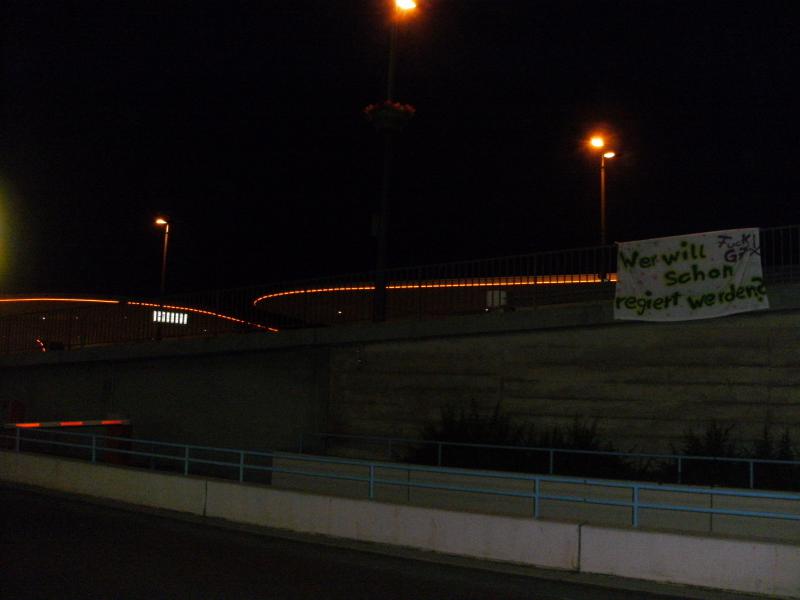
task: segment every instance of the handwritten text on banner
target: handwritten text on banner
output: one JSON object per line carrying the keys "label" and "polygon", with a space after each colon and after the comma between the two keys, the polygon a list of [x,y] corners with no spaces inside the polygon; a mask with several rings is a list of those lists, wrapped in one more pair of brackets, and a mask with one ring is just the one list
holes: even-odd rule
{"label": "handwritten text on banner", "polygon": [[710,318],[743,312],[770,308],[763,280],[759,231],[757,227],[621,243],[618,247],[617,281],[614,314],[616,319],[656,321],[675,321]]}

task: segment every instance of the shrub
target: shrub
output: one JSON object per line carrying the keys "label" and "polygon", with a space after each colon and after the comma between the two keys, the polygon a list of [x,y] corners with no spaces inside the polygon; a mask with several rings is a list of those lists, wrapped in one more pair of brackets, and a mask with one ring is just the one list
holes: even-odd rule
{"label": "shrub", "polygon": [[[600,454],[583,454],[572,450],[615,452],[614,444],[602,439],[596,420],[586,420],[576,416],[569,426],[555,426],[538,432],[534,423],[515,424],[497,402],[491,411],[482,411],[476,401],[472,400],[467,408],[448,405],[442,409],[440,421],[426,427],[422,436],[424,440],[466,445],[444,446],[442,450],[442,466],[545,474],[550,472],[550,453],[542,450],[528,450],[519,448],[550,448],[567,451],[554,453],[553,474],[598,478],[649,480],[672,482],[677,481],[677,465],[675,460],[625,458]],[[735,425],[724,425],[712,420],[700,431],[688,430],[684,433],[680,450],[672,447],[672,453],[686,456],[711,457],[715,459],[682,459],[681,482],[689,484],[749,487],[750,473],[748,463],[720,460],[724,458],[755,458],[771,460],[796,460],[798,456],[788,429],[775,436],[769,423],[765,424],[761,437],[750,446],[745,446],[735,435]],[[800,489],[800,467],[792,465],[755,464],[755,487],[774,489]],[[438,447],[430,443],[408,453],[407,462],[438,465]],[[505,448],[470,447],[470,444],[511,447]]]}
{"label": "shrub", "polygon": [[[472,400],[468,409],[457,409],[450,404],[442,409],[440,421],[425,428],[421,437],[425,440],[448,442],[452,444],[474,444],[504,446],[517,446],[528,445],[531,435],[529,428],[513,425],[509,416],[502,411],[500,403],[496,403],[490,414],[482,413],[476,401]],[[499,448],[475,448],[467,446],[445,446],[442,451],[442,465],[466,468],[478,468],[504,470],[522,470],[531,458],[528,452]],[[438,448],[433,445],[427,445],[410,453],[408,460],[425,464],[438,464]]]}
{"label": "shrub", "polygon": [[[759,459],[790,461],[797,460],[797,456],[789,430],[785,428],[776,441],[773,436],[771,423],[767,422],[763,428],[761,437],[754,441],[751,457]],[[767,464],[757,464],[754,468],[754,479],[755,487],[774,489],[800,489],[800,469],[797,465]]]}
{"label": "shrub", "polygon": [[[442,409],[440,421],[425,428],[422,439],[460,444],[476,444],[518,447],[514,448],[476,448],[468,446],[444,446],[442,452],[442,466],[516,471],[534,473],[549,473],[551,457],[547,451],[518,449],[519,447],[573,450],[614,451],[613,445],[601,441],[596,421],[588,422],[576,416],[569,427],[553,427],[538,434],[533,423],[514,425],[498,401],[489,415],[480,411],[474,399],[467,409],[457,409],[450,404]],[[623,477],[629,474],[628,466],[619,457],[566,452],[554,456],[554,473],[598,477]],[[432,444],[410,453],[407,460],[425,464],[438,464],[438,448]]]}
{"label": "shrub", "polygon": [[[673,452],[689,456],[704,456],[720,458],[738,458],[742,456],[741,447],[741,442],[733,436],[735,425],[724,426],[713,420],[707,423],[701,433],[697,433],[693,430],[688,430],[684,433],[682,450]],[[690,459],[684,459],[683,464],[682,483],[701,485],[723,485],[745,487],[749,486],[749,471],[747,463],[716,460]]]}

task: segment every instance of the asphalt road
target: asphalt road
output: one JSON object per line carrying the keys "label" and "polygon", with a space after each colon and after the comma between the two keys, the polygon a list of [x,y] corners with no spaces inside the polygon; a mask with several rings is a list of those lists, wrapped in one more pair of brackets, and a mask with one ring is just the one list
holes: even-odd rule
{"label": "asphalt road", "polygon": [[0,599],[29,599],[286,599],[475,600],[492,599],[515,600],[663,600],[682,597],[624,591],[434,563],[233,530],[182,520],[7,487],[0,487]]}

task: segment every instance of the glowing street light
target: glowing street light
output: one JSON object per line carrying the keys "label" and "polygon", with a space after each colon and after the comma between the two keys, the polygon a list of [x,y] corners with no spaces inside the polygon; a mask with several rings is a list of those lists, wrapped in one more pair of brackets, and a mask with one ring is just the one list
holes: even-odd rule
{"label": "glowing street light", "polygon": [[414,9],[418,6],[414,0],[395,0],[395,6],[398,11],[409,11]]}
{"label": "glowing street light", "polygon": [[[607,212],[606,189],[606,160],[614,158],[617,154],[613,151],[606,151],[601,153],[600,160],[600,245],[604,247],[607,243]],[[605,138],[599,135],[595,135],[590,138],[589,145],[592,149],[600,150],[606,147],[606,143]]]}
{"label": "glowing street light", "polygon": [[155,221],[156,226],[164,227],[163,249],[162,258],[161,281],[160,290],[161,297],[165,292],[165,283],[167,260],[168,242],[170,225],[169,221],[162,217],[158,217]]}
{"label": "glowing street light", "polygon": [[597,136],[595,136],[590,139],[590,145],[595,148],[603,148],[605,145],[605,141],[603,137]]}

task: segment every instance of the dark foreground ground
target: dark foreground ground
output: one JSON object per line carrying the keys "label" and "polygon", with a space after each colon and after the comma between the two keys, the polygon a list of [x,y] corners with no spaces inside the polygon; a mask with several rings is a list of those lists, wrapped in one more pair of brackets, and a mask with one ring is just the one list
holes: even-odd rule
{"label": "dark foreground ground", "polygon": [[578,600],[663,600],[689,596],[654,594],[638,591],[614,591],[604,588],[396,557],[228,529],[110,506],[91,504],[70,498],[0,486],[0,598],[7,599],[275,599],[351,599]]}

